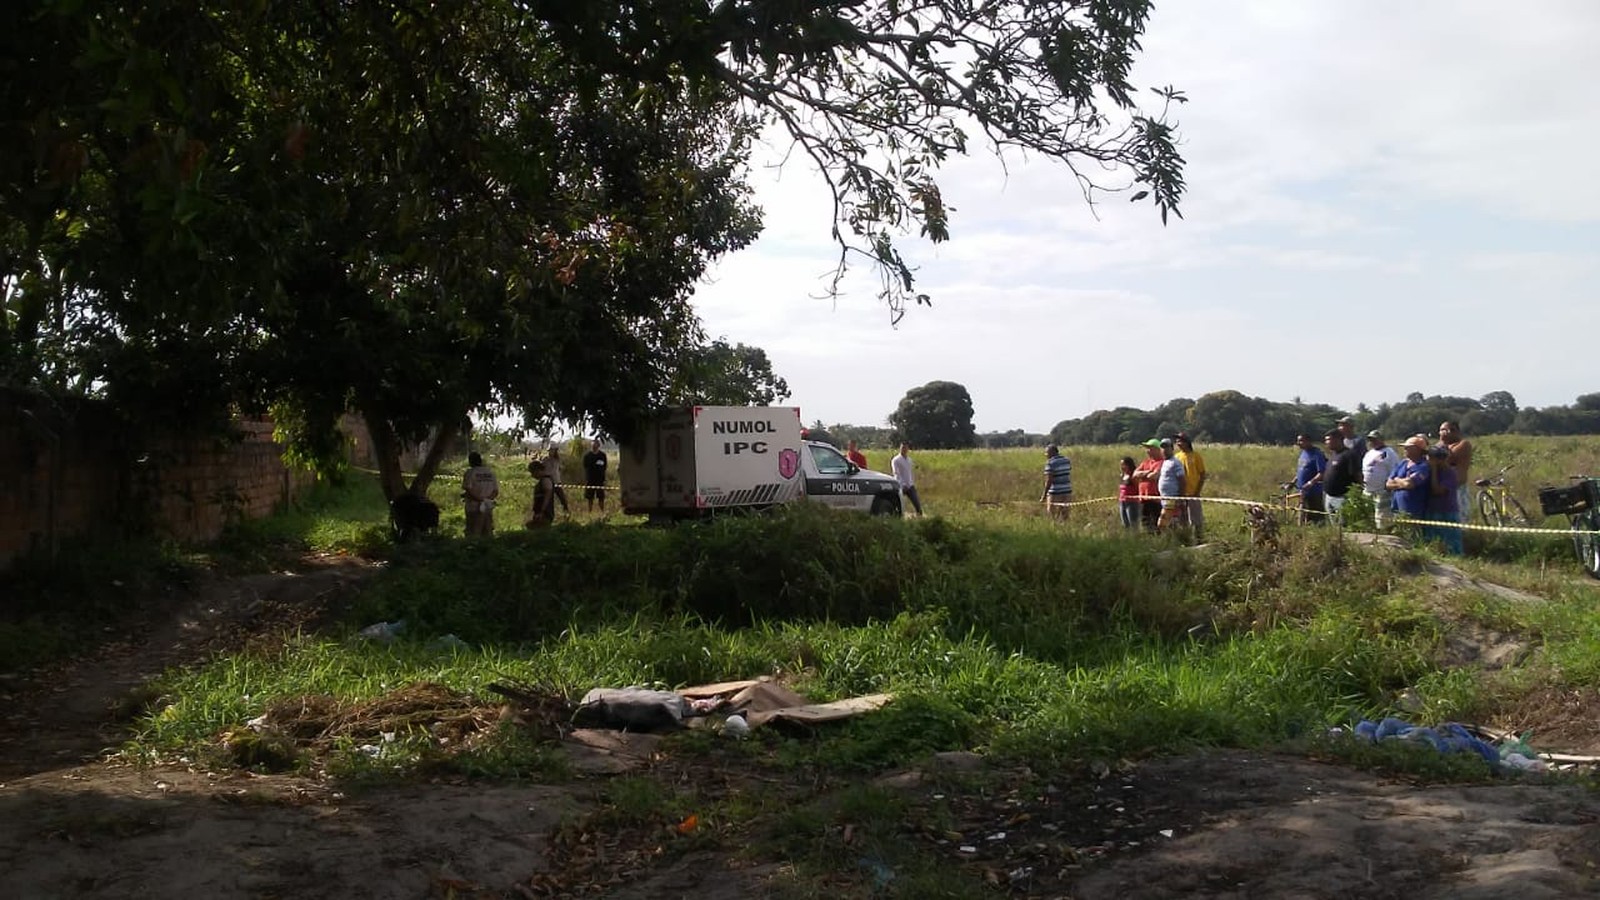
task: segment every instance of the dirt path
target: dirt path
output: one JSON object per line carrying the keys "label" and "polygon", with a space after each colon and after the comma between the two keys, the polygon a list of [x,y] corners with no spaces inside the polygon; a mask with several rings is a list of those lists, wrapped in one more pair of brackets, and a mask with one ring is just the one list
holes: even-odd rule
{"label": "dirt path", "polygon": [[[145,677],[318,616],[368,571],[359,564],[323,562],[301,572],[210,581],[171,614],[54,676],[54,687],[14,704],[0,751],[0,865],[7,895],[21,897],[381,898],[571,896],[540,891],[573,822],[584,821],[593,859],[632,845],[628,833],[607,835],[595,817],[603,775],[559,786],[451,783],[385,788],[346,795],[336,786],[306,778],[139,768],[96,760],[134,709]],[[1149,761],[1096,776],[986,770],[985,788],[962,792],[916,769],[876,780],[907,794],[906,836],[998,896],[1102,898],[1406,897],[1457,900],[1515,897],[1519,900],[1600,895],[1600,797],[1579,783],[1521,779],[1475,786],[1424,786],[1281,754],[1228,751]],[[591,896],[714,899],[768,896],[781,859],[765,865],[740,857],[741,836],[732,834],[686,856],[633,865]],[[959,832],[914,833],[917,816],[954,823]],[[660,760],[635,771],[682,780],[685,770]],[[837,896],[860,896],[861,871],[843,873]]]}
{"label": "dirt path", "polygon": [[182,596],[133,620],[105,627],[108,639],[90,654],[12,682],[0,694],[5,712],[0,737],[0,780],[95,760],[121,743],[124,728],[148,703],[147,680],[171,668],[196,663],[219,651],[239,648],[253,641],[268,640],[315,621],[347,595],[346,591],[373,571],[373,565],[353,558],[308,556],[291,570],[229,578],[208,575]]}

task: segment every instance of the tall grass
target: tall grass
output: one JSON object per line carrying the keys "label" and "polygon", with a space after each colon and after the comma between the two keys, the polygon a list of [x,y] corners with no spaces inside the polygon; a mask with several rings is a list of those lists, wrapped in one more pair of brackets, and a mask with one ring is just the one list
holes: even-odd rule
{"label": "tall grass", "polygon": [[[1501,679],[1588,686],[1600,680],[1600,604],[1568,581],[1540,580],[1531,587],[1564,598],[1560,611],[1441,600],[1416,572],[1425,553],[1377,555],[1355,550],[1322,529],[1287,529],[1277,551],[1257,548],[1222,515],[1212,515],[1206,551],[1121,531],[1110,507],[1082,506],[1064,527],[1038,514],[1043,455],[1036,450],[916,453],[929,518],[885,520],[806,507],[669,528],[625,527],[626,517],[568,520],[537,533],[506,526],[490,541],[460,540],[460,505],[445,500],[444,536],[391,551],[381,542],[388,524],[382,497],[369,481],[312,493],[294,512],[239,528],[228,542],[239,560],[261,545],[389,554],[392,563],[373,577],[333,633],[297,637],[272,655],[232,655],[164,680],[167,705],[143,724],[146,749],[190,747],[259,713],[270,699],[313,692],[360,700],[423,679],[471,691],[506,675],[560,686],[574,695],[598,685],[687,683],[779,673],[820,699],[888,689],[901,701],[810,749],[842,765],[876,765],[917,752],[974,745],[1029,757],[1144,752],[1208,743],[1252,744],[1290,737],[1359,715],[1380,715],[1403,686],[1427,688],[1429,718],[1491,713],[1506,692],[1448,670],[1443,647],[1454,615],[1534,635],[1543,647],[1525,668]],[[1207,495],[1265,498],[1293,463],[1293,448],[1203,447],[1212,476]],[[1493,437],[1479,444],[1481,472],[1514,455],[1526,477],[1538,481],[1594,461],[1582,443]],[[1079,498],[1110,495],[1123,447],[1071,448]],[[103,586],[139,568],[104,558],[109,568],[85,567],[79,580],[87,608],[114,597]],[[502,509],[516,510],[529,485],[521,459],[502,460]],[[395,646],[373,646],[352,636],[363,624],[404,619],[408,636]],[[469,643],[468,651],[430,649],[430,641],[450,633]],[[35,599],[46,596],[50,577],[19,580]],[[1481,565],[1530,572],[1528,555]],[[452,491],[460,472],[444,472],[434,497]],[[141,584],[156,584],[173,573],[146,567]]]}
{"label": "tall grass", "polygon": [[[404,618],[411,640],[381,648],[341,635],[302,638],[270,658],[232,657],[171,678],[165,686],[171,705],[147,721],[143,739],[150,748],[185,746],[252,717],[272,698],[314,692],[358,699],[423,678],[471,690],[505,676],[559,686],[575,696],[590,687],[643,683],[667,686],[780,673],[819,698],[892,690],[901,698],[890,709],[833,732],[838,741],[808,750],[837,765],[880,765],[919,752],[976,745],[1031,758],[1156,751],[1210,743],[1247,744],[1287,737],[1385,708],[1393,691],[1431,673],[1439,632],[1420,608],[1400,617],[1382,595],[1400,572],[1393,561],[1345,551],[1332,534],[1292,535],[1284,558],[1264,559],[1242,541],[1195,554],[1135,536],[1066,533],[1044,521],[1020,518],[998,524],[876,519],[802,507],[778,513],[662,529],[570,524],[478,542],[440,541],[401,557],[367,587],[347,626]],[[470,642],[470,652],[429,650],[429,641],[448,632]]]}

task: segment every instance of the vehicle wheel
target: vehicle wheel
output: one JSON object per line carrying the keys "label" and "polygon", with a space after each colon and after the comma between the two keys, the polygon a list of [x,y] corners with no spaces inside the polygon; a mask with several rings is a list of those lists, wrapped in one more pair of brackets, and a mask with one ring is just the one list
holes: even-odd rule
{"label": "vehicle wheel", "polygon": [[1600,578],[1600,535],[1591,533],[1600,529],[1600,517],[1592,515],[1573,518],[1572,526],[1575,532],[1573,538],[1575,548],[1581,564],[1590,577]]}
{"label": "vehicle wheel", "polygon": [[1482,491],[1476,496],[1481,520],[1485,526],[1494,527],[1499,527],[1501,523],[1500,511],[1493,496],[1488,491]]}
{"label": "vehicle wheel", "polygon": [[1538,523],[1529,514],[1523,505],[1515,497],[1507,496],[1505,501],[1506,505],[1506,519],[1521,527],[1537,527]]}
{"label": "vehicle wheel", "polygon": [[885,515],[898,517],[902,515],[902,508],[898,497],[885,494],[875,498],[870,511],[873,516]]}

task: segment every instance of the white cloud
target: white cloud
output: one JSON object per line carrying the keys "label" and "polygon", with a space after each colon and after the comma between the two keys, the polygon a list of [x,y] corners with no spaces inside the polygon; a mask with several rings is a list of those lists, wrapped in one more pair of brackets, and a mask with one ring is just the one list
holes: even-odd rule
{"label": "white cloud", "polygon": [[[979,429],[1040,429],[1099,407],[1139,405],[1230,387],[1281,400],[1294,396],[1346,406],[1399,400],[1410,390],[1475,396],[1505,388],[1526,404],[1564,403],[1599,386],[1579,356],[1549,355],[1551,334],[1600,332],[1592,299],[1600,231],[1600,175],[1589,161],[1600,134],[1589,93],[1600,39],[1600,2],[1549,0],[1516,9],[1475,0],[1319,3],[1167,0],[1157,6],[1136,78],[1147,84],[1175,83],[1193,99],[1179,109],[1190,189],[1183,220],[1163,229],[1151,208],[1112,196],[1090,211],[1064,168],[1013,159],[1005,169],[985,154],[951,163],[940,180],[954,213],[952,242],[935,247],[907,238],[904,249],[935,302],[891,329],[870,270],[851,271],[837,300],[820,299],[838,255],[828,240],[829,202],[820,181],[795,159],[777,179],[757,173],[768,229],[756,246],[725,261],[696,300],[711,332],[765,347],[809,420],[881,423],[907,389],[934,379],[959,380],[973,393]],[[1393,315],[1399,328],[1372,328]]]}

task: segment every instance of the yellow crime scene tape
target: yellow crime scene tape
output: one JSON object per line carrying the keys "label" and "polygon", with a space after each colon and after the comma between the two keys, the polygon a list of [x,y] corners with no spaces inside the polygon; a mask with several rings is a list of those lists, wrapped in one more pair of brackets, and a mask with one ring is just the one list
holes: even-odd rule
{"label": "yellow crime scene tape", "polygon": [[[1517,526],[1494,526],[1410,518],[1397,515],[1393,524],[1400,525],[1439,527],[1486,532],[1524,534],[1558,535],[1569,538],[1574,535],[1587,534],[1600,535],[1600,530],[1589,530],[1572,527],[1564,528],[1552,528]],[[1285,510],[1280,502],[1216,497],[1169,496],[1161,497],[1140,496],[1139,500],[1199,501],[1203,504],[1231,505],[1248,507],[1259,506],[1269,510]],[[1047,508],[1064,507],[1070,508],[1119,501],[1115,495],[1064,502],[1046,500],[1041,501]],[[1330,517],[1334,514],[1325,511],[1302,510],[1297,507],[1287,507],[1288,512]]]}

